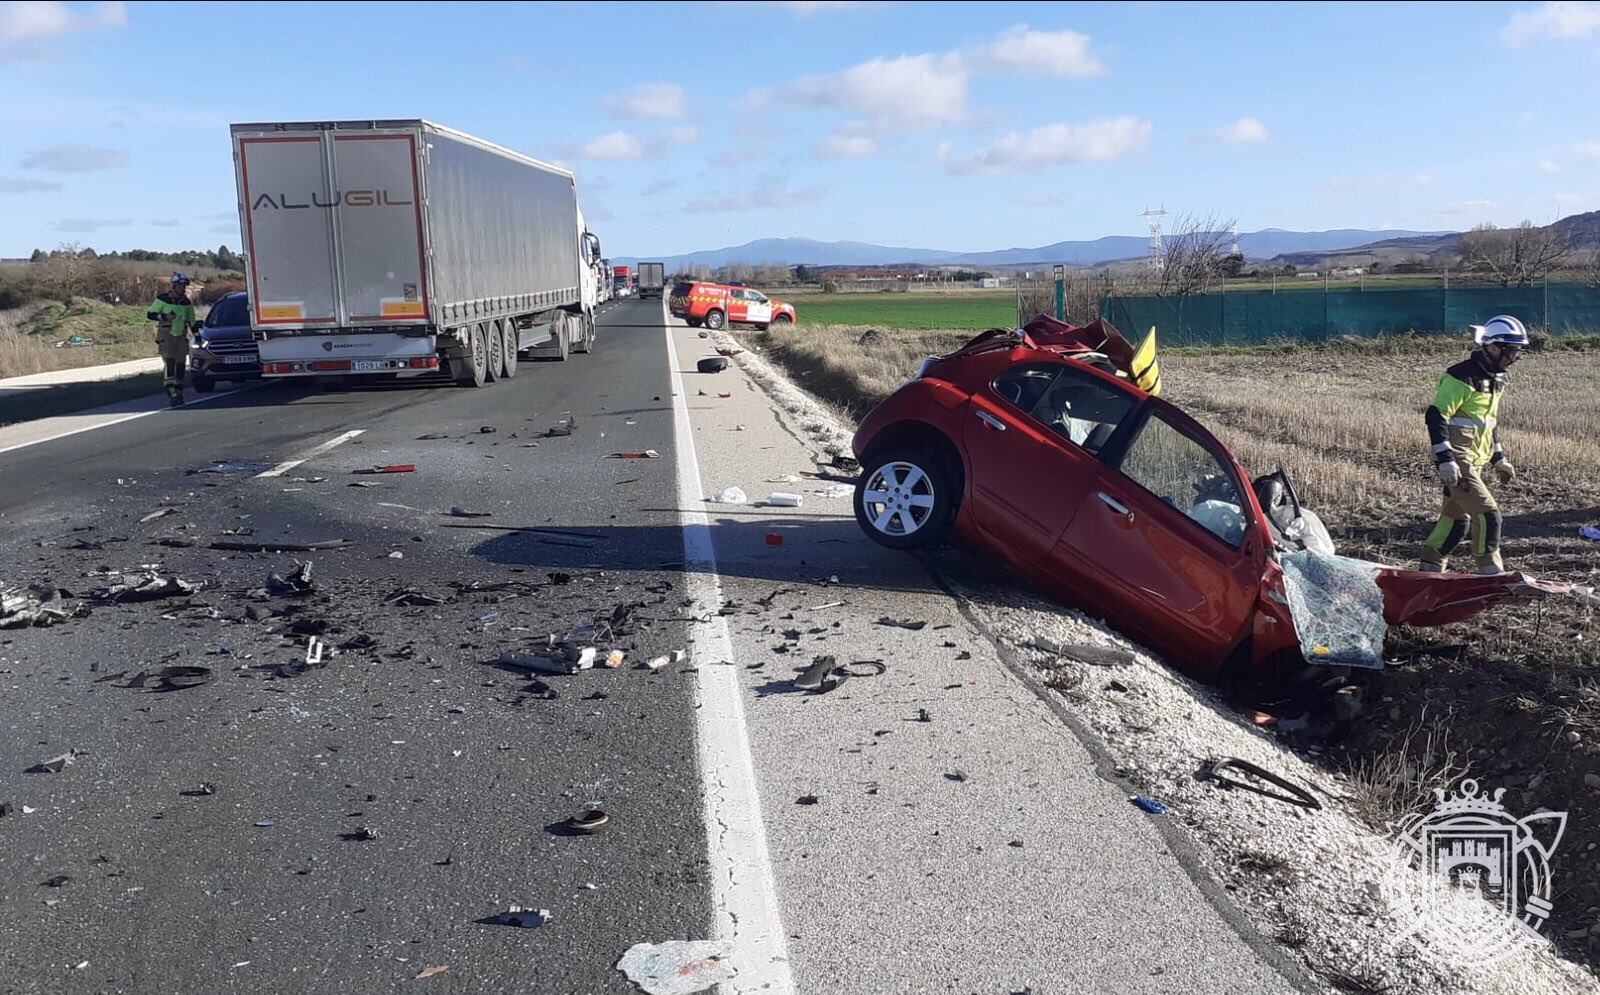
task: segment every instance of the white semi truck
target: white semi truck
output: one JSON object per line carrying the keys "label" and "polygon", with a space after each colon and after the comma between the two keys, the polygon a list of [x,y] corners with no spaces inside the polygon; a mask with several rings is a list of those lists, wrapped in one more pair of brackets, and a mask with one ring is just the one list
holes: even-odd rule
{"label": "white semi truck", "polygon": [[252,325],[266,378],[337,376],[412,377],[444,370],[460,385],[475,386],[515,374],[519,357],[538,354],[564,360],[570,352],[590,352],[595,345],[601,251],[598,239],[585,228],[572,172],[422,119],[307,123],[236,124],[231,126]]}

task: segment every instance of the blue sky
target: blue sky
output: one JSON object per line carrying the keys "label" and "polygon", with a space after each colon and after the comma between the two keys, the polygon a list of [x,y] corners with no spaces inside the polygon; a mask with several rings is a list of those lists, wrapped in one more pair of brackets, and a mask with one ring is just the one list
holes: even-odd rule
{"label": "blue sky", "polygon": [[655,256],[788,235],[972,251],[1138,232],[1146,206],[1238,218],[1240,229],[1368,227],[1446,229],[1552,218],[1600,206],[1600,3],[1371,5],[1097,4],[618,4],[614,5],[0,3],[0,256],[76,241],[99,249],[239,246],[227,125],[233,121],[425,117],[576,169],[582,203],[609,254]]}

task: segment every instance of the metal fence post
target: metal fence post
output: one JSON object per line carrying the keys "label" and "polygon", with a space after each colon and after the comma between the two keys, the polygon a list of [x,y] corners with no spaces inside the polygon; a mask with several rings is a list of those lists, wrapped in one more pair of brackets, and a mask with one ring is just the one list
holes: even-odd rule
{"label": "metal fence post", "polygon": [[1055,286],[1054,307],[1055,319],[1065,322],[1065,284],[1064,265],[1056,264],[1053,268],[1053,274]]}

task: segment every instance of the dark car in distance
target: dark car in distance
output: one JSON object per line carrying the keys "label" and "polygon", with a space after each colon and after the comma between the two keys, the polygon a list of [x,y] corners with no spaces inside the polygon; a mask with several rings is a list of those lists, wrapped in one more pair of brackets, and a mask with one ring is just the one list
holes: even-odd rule
{"label": "dark car in distance", "polygon": [[218,381],[241,381],[261,379],[261,368],[258,347],[251,330],[248,296],[244,291],[227,294],[213,305],[191,346],[189,358],[192,385],[197,392],[206,393],[212,391]]}

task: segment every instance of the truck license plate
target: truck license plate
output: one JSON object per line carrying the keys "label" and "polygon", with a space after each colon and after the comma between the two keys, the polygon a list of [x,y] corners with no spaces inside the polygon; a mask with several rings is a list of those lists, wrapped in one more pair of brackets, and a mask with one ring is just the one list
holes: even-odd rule
{"label": "truck license plate", "polygon": [[259,360],[257,354],[233,354],[222,357],[225,365],[248,364],[256,364]]}
{"label": "truck license plate", "polygon": [[358,360],[352,361],[351,368],[352,372],[369,372],[387,370],[388,364],[384,361],[365,361]]}

